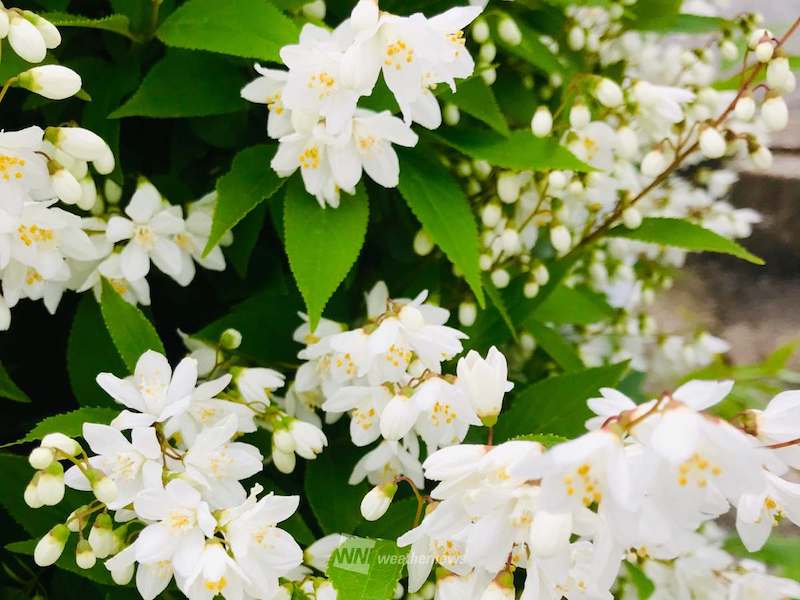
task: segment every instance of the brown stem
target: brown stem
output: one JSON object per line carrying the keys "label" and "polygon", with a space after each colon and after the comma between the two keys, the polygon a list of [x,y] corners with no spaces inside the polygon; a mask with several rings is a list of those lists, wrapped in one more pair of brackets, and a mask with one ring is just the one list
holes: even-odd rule
{"label": "brown stem", "polygon": [[396,482],[404,481],[409,485],[417,500],[417,508],[412,528],[416,528],[420,522],[425,501],[415,483],[409,478],[403,475],[400,475],[395,478]]}

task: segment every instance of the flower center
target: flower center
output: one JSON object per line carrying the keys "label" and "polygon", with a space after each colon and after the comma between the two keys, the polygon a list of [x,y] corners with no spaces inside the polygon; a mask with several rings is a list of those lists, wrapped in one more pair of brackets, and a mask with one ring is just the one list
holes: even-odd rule
{"label": "flower center", "polygon": [[0,175],[4,181],[10,181],[12,178],[18,180],[23,178],[24,174],[22,170],[26,162],[25,160],[17,157],[6,155],[0,155]]}
{"label": "flower center", "polygon": [[50,242],[54,240],[54,233],[52,229],[40,227],[35,224],[29,225],[31,226],[21,225],[17,228],[18,239],[24,244],[29,247],[35,243]]}

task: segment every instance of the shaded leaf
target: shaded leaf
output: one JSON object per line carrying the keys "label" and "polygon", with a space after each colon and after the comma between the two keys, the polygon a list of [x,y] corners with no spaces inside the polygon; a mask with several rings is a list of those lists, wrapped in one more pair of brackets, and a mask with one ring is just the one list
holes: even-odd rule
{"label": "shaded leaf", "polygon": [[560,332],[535,320],[528,321],[528,328],[539,346],[551,357],[552,357],[561,368],[568,372],[581,370],[584,366],[576,350],[572,344],[562,336]]}
{"label": "shaded leaf", "polygon": [[21,439],[4,445],[6,447],[40,440],[49,434],[59,432],[71,437],[82,437],[82,427],[85,422],[108,424],[120,413],[119,409],[115,409],[103,407],[84,407],[70,412],[51,416],[41,421]]}
{"label": "shaded leaf", "polygon": [[504,136],[508,136],[510,132],[508,125],[491,88],[487,86],[481,77],[473,77],[458,83],[455,95],[448,89],[439,96],[444,100],[453,103],[466,113],[485,123]]}
{"label": "shaded leaf", "polygon": [[0,398],[5,398],[16,402],[27,403],[31,402],[30,397],[14,383],[4,366],[0,362]]}
{"label": "shaded leaf", "polygon": [[96,19],[74,14],[70,14],[63,12],[52,12],[41,15],[55,25],[59,27],[76,27],[96,29],[112,32],[128,37],[132,37],[129,20],[127,16],[118,14],[114,14],[104,17]]}

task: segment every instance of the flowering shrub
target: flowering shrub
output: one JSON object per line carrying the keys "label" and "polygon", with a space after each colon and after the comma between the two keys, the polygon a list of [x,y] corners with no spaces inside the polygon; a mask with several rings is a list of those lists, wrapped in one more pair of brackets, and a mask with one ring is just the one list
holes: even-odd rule
{"label": "flowering shrub", "polygon": [[[761,215],[728,202],[734,159],[770,168],[769,134],[786,128],[797,60],[784,49],[800,21],[772,33],[758,14],[724,15],[712,0],[527,0],[482,2],[371,0],[184,0],[80,2],[40,0],[0,8],[0,103],[0,360],[0,396],[9,400],[0,504],[12,519],[4,529],[3,597],[121,597],[247,600],[503,600],[702,599],[799,598],[794,541],[773,530],[800,524],[800,392],[772,385],[789,357],[784,349],[745,376],[724,362],[729,343],[704,331],[686,337],[662,328],[649,308],[692,252],[717,252],[762,265],[741,243]],[[760,395],[743,384],[756,378]]]}

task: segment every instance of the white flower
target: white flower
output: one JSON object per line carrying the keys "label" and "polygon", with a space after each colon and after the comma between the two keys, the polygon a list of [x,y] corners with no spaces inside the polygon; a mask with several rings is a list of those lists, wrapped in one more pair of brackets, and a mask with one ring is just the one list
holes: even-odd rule
{"label": "white flower", "polygon": [[683,120],[684,114],[682,104],[690,102],[695,98],[694,93],[682,88],[654,85],[646,81],[639,81],[633,87],[632,91],[634,99],[639,103],[639,111],[640,123],[656,137],[665,137],[670,126]]}
{"label": "white flower", "polygon": [[121,379],[109,373],[102,373],[97,376],[97,382],[113,399],[136,412],[125,409],[112,422],[112,426],[122,430],[137,427],[146,427],[156,422],[162,422],[185,411],[189,406],[197,379],[197,364],[194,359],[186,358],[181,361],[173,373],[166,358],[155,351],[147,351],[139,359],[132,377]]}
{"label": "white flower", "polygon": [[613,129],[605,123],[600,121],[594,121],[568,135],[576,138],[569,143],[569,149],[579,158],[597,168],[606,171],[612,170],[614,163],[613,151],[617,146],[617,138]]}
{"label": "white flower", "polygon": [[241,96],[250,102],[266,104],[269,112],[267,133],[270,138],[278,139],[293,132],[290,112],[286,107],[283,100],[283,92],[288,76],[287,71],[266,68],[256,63],[255,68],[260,76],[246,85],[241,91]]}
{"label": "white flower", "polygon": [[26,200],[44,200],[53,196],[50,186],[46,159],[40,153],[44,132],[40,127],[32,126],[16,132],[0,132],[0,210],[13,211],[18,210]]}
{"label": "white flower", "polygon": [[362,457],[356,464],[350,477],[348,483],[354,486],[366,478],[372,485],[378,485],[392,480],[398,475],[408,476],[419,488],[424,486],[422,466],[419,461],[419,446],[416,436],[408,436],[401,442],[383,441],[375,448]]}
{"label": "white flower", "polygon": [[507,366],[505,356],[493,346],[489,351],[485,359],[481,358],[479,354],[472,349],[465,357],[459,359],[457,367],[457,386],[464,392],[474,408],[478,416],[485,424],[490,425],[494,423],[502,408],[504,394],[514,388],[512,384],[507,378]]}
{"label": "white flower", "polygon": [[299,455],[307,460],[313,460],[318,454],[322,452],[323,447],[327,445],[327,438],[321,429],[309,423],[293,418],[289,427],[289,431],[294,441],[294,451]]}
{"label": "white flower", "polygon": [[269,394],[284,385],[285,381],[283,374],[271,369],[256,367],[258,368],[242,368],[239,370],[234,370],[234,382],[245,401],[250,402],[262,403],[266,405],[270,404],[270,399]]}
{"label": "white flower", "polygon": [[[128,506],[140,491],[161,485],[162,467],[162,455],[155,429],[149,427],[133,428],[130,443],[117,428],[109,426],[90,423],[85,423],[83,427],[83,436],[96,456],[89,458],[90,465],[110,478],[115,483],[117,490],[116,499],[107,506],[113,510]],[[77,466],[72,466],[65,475],[67,485],[74,489],[89,491],[93,487]]]}
{"label": "white flower", "polygon": [[[195,273],[194,261],[208,270],[224,271],[226,264],[225,257],[219,245],[215,246],[204,256],[205,248],[209,240],[212,227],[213,215],[217,200],[217,192],[211,192],[196,202],[189,204],[183,230],[174,236],[174,241],[181,251],[181,267],[175,280],[181,285],[187,285],[193,280]],[[232,236],[228,235],[221,240],[221,244],[232,243]]]}
{"label": "white flower", "polygon": [[353,444],[357,446],[365,446],[376,440],[380,435],[380,419],[384,409],[393,396],[384,386],[345,386],[340,389],[321,406],[327,412],[351,412],[350,433]]}
{"label": "white flower", "polygon": [[425,442],[429,453],[441,447],[459,443],[465,438],[470,425],[480,425],[481,421],[475,411],[466,394],[461,387],[449,383],[441,378],[432,378],[421,384],[412,398],[419,408],[420,412],[415,425],[415,430]]}
{"label": "white flower", "polygon": [[339,534],[331,534],[319,539],[305,549],[303,553],[303,562],[317,570],[324,573],[327,569],[330,558],[335,550],[337,548],[347,540],[346,536]]}
{"label": "white flower", "polygon": [[151,259],[161,271],[176,279],[180,274],[182,265],[180,248],[170,237],[185,230],[180,207],[176,206],[165,207],[161,195],[151,183],[142,180],[124,212],[129,218],[114,216],[109,220],[106,232],[107,239],[113,243],[129,240],[122,252],[120,267],[127,280],[132,281],[140,279],[149,273]]}

